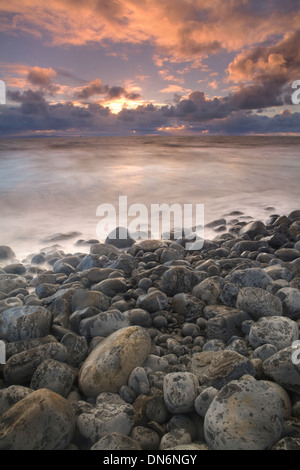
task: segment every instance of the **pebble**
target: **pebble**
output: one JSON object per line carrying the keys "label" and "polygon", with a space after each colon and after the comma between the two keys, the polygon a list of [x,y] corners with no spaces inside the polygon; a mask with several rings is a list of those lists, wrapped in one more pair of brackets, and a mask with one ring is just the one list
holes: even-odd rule
{"label": "pebble", "polygon": [[187,413],[193,411],[194,402],[198,393],[198,388],[199,384],[198,379],[196,375],[188,372],[176,372],[168,374],[164,377],[163,389],[165,402],[168,409],[171,413]]}
{"label": "pebble", "polygon": [[167,307],[168,303],[168,299],[165,293],[157,289],[155,289],[155,290],[149,293],[142,295],[139,296],[135,307],[148,311],[149,313],[153,313],[157,311],[163,310]]}
{"label": "pebble", "polygon": [[17,307],[9,308],[0,314],[0,337],[10,342],[45,336],[49,334],[52,321],[52,316],[50,312],[43,307],[37,306],[19,306]]}
{"label": "pebble", "polygon": [[112,309],[105,312],[103,312],[91,317],[86,318],[82,320],[79,325],[79,334],[84,337],[89,339],[98,336],[108,337],[112,333],[119,330],[130,326],[125,314],[116,309]]}
{"label": "pebble", "polygon": [[273,316],[279,316],[283,314],[282,304],[279,298],[265,290],[260,288],[250,287],[245,287],[240,290],[237,299],[236,307],[247,312],[251,316],[253,320],[257,321],[260,317]]}
{"label": "pebble", "polygon": [[273,345],[278,350],[283,349],[291,345],[294,341],[298,340],[299,336],[298,326],[297,323],[289,318],[281,317],[262,317],[252,325],[249,334],[249,342],[254,349],[265,344]]}
{"label": "pebble", "polygon": [[15,254],[11,248],[7,246],[1,245],[0,248],[0,260],[5,260],[13,258],[15,258]]}
{"label": "pebble", "polygon": [[75,369],[64,363],[51,359],[46,359],[39,365],[33,374],[31,379],[30,386],[31,389],[36,390],[43,388],[46,388],[66,398],[70,393],[77,374]]}
{"label": "pebble", "polygon": [[299,393],[300,387],[300,366],[299,361],[293,363],[293,355],[296,351],[291,345],[289,347],[282,349],[268,358],[263,362],[263,370],[266,376],[270,378],[275,382],[283,387],[289,391],[294,391]]}

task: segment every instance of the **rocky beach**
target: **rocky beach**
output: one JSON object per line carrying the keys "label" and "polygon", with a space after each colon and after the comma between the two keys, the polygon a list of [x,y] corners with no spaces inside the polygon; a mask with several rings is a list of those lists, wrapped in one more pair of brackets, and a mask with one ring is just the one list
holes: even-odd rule
{"label": "rocky beach", "polygon": [[[22,260],[15,258],[16,247],[0,246],[0,340],[7,360],[0,367],[0,450],[120,450],[143,451],[257,450],[300,450],[300,347],[298,343],[300,319],[300,209],[286,215],[271,213],[266,221],[246,220],[243,213],[235,211],[209,225],[216,234],[198,250],[185,250],[185,239],[134,240],[128,235],[127,240],[78,240],[74,253],[64,252],[58,244],[50,245]],[[80,251],[87,246],[89,253]]]}

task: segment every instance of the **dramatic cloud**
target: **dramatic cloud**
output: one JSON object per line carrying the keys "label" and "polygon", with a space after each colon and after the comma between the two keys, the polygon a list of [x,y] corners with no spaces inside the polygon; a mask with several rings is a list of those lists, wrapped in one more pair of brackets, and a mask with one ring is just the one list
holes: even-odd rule
{"label": "dramatic cloud", "polygon": [[88,86],[83,88],[78,92],[75,93],[76,98],[83,100],[86,100],[96,95],[104,95],[105,100],[111,100],[118,99],[123,97],[129,100],[136,100],[140,98],[140,94],[133,92],[129,92],[124,88],[120,86],[114,86],[104,85],[100,79],[96,79],[91,82]]}

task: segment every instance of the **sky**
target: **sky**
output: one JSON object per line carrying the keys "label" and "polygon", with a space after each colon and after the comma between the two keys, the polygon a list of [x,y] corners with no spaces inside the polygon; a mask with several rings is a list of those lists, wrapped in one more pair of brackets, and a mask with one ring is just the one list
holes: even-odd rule
{"label": "sky", "polygon": [[300,105],[292,102],[293,82],[300,79],[300,0],[46,0],[0,0],[0,99],[6,86],[6,102],[0,101],[0,137],[46,136],[215,135],[281,134],[288,135],[300,135]]}

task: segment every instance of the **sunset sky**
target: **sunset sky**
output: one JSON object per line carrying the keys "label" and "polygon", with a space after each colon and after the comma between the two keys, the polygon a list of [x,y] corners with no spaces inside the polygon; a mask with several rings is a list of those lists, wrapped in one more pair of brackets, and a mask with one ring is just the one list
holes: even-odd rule
{"label": "sunset sky", "polygon": [[0,105],[0,136],[75,135],[99,136],[106,135],[181,135],[300,134],[300,105],[291,104],[292,82],[300,79],[300,0],[46,0],[0,0],[0,79],[6,83],[6,104]]}

